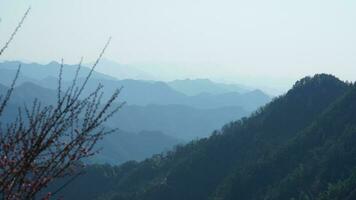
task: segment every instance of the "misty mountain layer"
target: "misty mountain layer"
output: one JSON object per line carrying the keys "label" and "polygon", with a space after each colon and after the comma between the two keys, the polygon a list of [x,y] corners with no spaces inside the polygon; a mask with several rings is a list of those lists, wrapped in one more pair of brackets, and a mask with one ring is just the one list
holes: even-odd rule
{"label": "misty mountain layer", "polygon": [[[119,100],[128,102],[117,114],[106,123],[107,127],[120,128],[119,132],[102,141],[101,146],[106,148],[95,158],[93,162],[117,164],[130,160],[140,160],[171,149],[176,145],[195,139],[209,136],[214,130],[218,129],[227,122],[246,116],[255,108],[269,101],[269,97],[262,92],[257,90],[244,93],[221,89],[220,93],[201,93],[195,96],[186,95],[174,89],[164,82],[136,80],[118,80],[110,76],[94,71],[85,93],[89,93],[99,84],[104,84],[104,99],[108,96],[117,88],[124,86]],[[56,104],[56,91],[58,84],[59,63],[54,62],[44,65],[33,63],[5,62],[0,64],[0,94],[4,94],[7,89],[6,85],[10,85],[17,68],[21,63],[21,71],[10,104],[2,121],[4,122],[13,120],[17,114],[17,107],[25,105],[30,106],[35,99],[39,99],[43,104]],[[76,65],[64,65],[63,69],[62,86],[64,88],[71,84],[76,69]],[[79,74],[79,85],[89,72],[89,68],[83,66]],[[210,85],[216,92],[222,85],[208,81]]]}

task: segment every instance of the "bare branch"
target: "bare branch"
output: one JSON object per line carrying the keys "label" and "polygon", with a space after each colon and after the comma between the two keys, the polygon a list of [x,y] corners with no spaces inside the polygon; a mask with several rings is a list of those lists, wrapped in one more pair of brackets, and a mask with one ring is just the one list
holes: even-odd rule
{"label": "bare branch", "polygon": [[25,13],[15,29],[5,44],[0,50],[0,57],[8,47],[9,45],[12,41],[19,30],[22,26],[31,9],[31,7],[29,7]]}
{"label": "bare branch", "polygon": [[0,118],[4,110],[7,105],[8,101],[9,101],[12,94],[17,80],[20,74],[21,66],[20,64],[16,72],[14,79],[13,79],[9,89],[7,91],[4,97],[2,96],[0,97],[0,101],[2,101],[0,105]]}
{"label": "bare branch", "polygon": [[[86,77],[84,82],[77,88],[77,80],[82,61],[79,64],[75,75],[71,85],[62,93],[62,85],[63,61],[60,66],[57,93],[57,102],[54,106],[50,105],[42,105],[39,100],[34,100],[31,109],[25,105],[22,109],[19,108],[17,120],[7,125],[5,129],[0,128],[0,194],[5,199],[33,199],[36,194],[57,178],[71,175],[76,171],[82,167],[81,160],[92,156],[97,152],[94,148],[96,143],[100,140],[107,134],[111,133],[113,129],[106,130],[103,126],[105,121],[118,111],[124,104],[115,104],[121,89],[116,90],[106,102],[102,102],[103,91],[103,85],[99,85],[94,91],[83,97],[79,98],[87,83],[90,78],[95,67],[98,63],[110,41],[109,40],[101,51],[97,60]],[[0,108],[5,108],[10,97],[20,70],[19,68],[12,85],[8,91]]]}

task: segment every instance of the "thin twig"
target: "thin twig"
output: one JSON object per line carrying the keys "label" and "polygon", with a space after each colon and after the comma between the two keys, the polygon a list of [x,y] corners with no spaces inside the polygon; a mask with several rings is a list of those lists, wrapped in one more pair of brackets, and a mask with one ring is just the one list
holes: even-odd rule
{"label": "thin twig", "polygon": [[31,7],[29,7],[25,13],[22,18],[13,32],[10,37],[2,48],[1,47],[0,53],[0,57],[3,53],[8,47],[11,42],[14,38],[17,33],[22,26],[31,9]]}

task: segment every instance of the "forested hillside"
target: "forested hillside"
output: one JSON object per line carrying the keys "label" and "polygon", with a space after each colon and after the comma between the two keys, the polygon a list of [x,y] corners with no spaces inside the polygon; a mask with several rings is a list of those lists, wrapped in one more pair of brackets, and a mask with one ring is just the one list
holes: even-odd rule
{"label": "forested hillside", "polygon": [[[154,200],[158,199],[185,200],[207,199],[214,200],[231,200],[235,199],[248,200],[270,200],[291,199],[305,200],[309,199],[328,200],[344,199],[351,200],[356,198],[355,190],[356,158],[356,90],[354,85],[345,83],[330,75],[321,74],[313,77],[307,77],[299,81],[284,95],[274,100],[249,117],[226,125],[221,130],[214,133],[211,137],[194,141],[186,145],[178,147],[173,151],[155,156],[142,162],[130,162],[117,167],[105,166],[91,166],[87,168],[87,174],[77,179],[61,193],[68,199]],[[77,192],[84,188],[93,188],[88,192]]]}

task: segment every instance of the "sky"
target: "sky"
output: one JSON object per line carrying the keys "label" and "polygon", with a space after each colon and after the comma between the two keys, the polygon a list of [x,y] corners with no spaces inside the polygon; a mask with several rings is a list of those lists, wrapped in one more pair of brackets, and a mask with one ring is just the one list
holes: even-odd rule
{"label": "sky", "polygon": [[209,78],[226,82],[233,82],[279,89],[287,88],[299,78],[317,73],[331,73],[345,80],[356,81],[356,28],[355,24],[356,14],[356,0],[300,0],[296,1],[276,0],[107,0],[0,0],[0,44],[3,44],[27,8],[31,5],[31,12],[11,46],[0,59],[5,60],[21,60],[45,63],[63,58],[68,63],[77,63],[82,56],[89,62],[93,61],[109,37],[114,38],[104,56],[119,63],[130,64],[163,80],[187,78]]}

